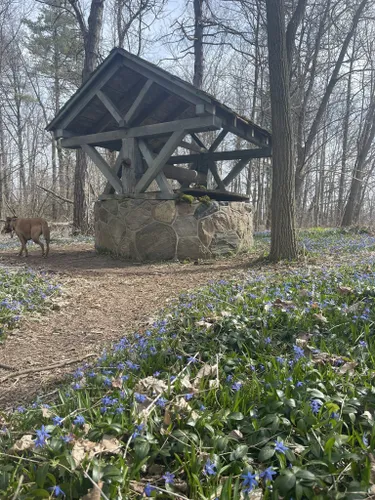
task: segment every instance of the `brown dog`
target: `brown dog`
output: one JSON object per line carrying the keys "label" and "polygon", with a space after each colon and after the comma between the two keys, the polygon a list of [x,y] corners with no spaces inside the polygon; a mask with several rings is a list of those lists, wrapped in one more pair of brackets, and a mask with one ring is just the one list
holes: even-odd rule
{"label": "brown dog", "polygon": [[[11,237],[13,237],[13,232],[16,233],[21,243],[21,249],[18,256],[22,256],[24,249],[26,257],[28,256],[28,251],[26,246],[27,242],[32,239],[35,243],[39,244],[42,250],[42,256],[47,258],[49,251],[50,235],[50,231],[46,220],[41,218],[27,218],[7,217],[5,223],[2,233],[11,233]],[[42,234],[46,242],[46,251],[45,253],[43,244],[39,239]]]}

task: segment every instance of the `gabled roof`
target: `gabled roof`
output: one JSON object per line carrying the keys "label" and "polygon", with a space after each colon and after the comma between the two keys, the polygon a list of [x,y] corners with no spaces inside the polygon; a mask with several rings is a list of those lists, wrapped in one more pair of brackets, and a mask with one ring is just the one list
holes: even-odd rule
{"label": "gabled roof", "polygon": [[107,57],[96,69],[87,80],[64,105],[46,128],[49,132],[64,128],[75,135],[84,135],[92,133],[114,130],[118,128],[118,124],[101,101],[96,95],[95,91],[100,85],[103,92],[121,113],[126,113],[130,108],[140,90],[146,81],[150,79],[154,81],[152,88],[145,99],[134,122],[136,126],[158,123],[183,118],[190,118],[196,116],[196,106],[201,105],[206,111],[214,113],[223,120],[224,128],[258,145],[270,145],[271,137],[270,133],[235,112],[207,93],[151,63],[120,48],[114,48]]}

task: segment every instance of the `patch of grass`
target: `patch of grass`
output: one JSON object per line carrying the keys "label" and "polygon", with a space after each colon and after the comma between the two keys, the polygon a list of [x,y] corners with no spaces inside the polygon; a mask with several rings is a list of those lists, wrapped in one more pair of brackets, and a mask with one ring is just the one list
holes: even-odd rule
{"label": "patch of grass", "polygon": [[10,329],[14,328],[23,315],[31,312],[40,311],[45,308],[46,300],[52,297],[60,294],[60,287],[52,282],[46,275],[35,273],[33,270],[10,272],[4,269],[0,269],[0,341],[4,339],[4,334]]}

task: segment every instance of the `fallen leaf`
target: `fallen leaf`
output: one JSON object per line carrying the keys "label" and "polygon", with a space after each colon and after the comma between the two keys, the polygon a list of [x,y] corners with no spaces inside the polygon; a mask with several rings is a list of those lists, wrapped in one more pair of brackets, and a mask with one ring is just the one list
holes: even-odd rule
{"label": "fallen leaf", "polygon": [[314,318],[315,318],[319,321],[323,323],[328,323],[328,319],[321,313],[316,313],[315,315],[314,313]]}
{"label": "fallen leaf", "polygon": [[215,389],[219,388],[220,384],[218,379],[215,378],[215,379],[210,380],[209,383],[209,388],[211,389]]}
{"label": "fallen leaf", "polygon": [[82,428],[85,434],[86,435],[87,435],[91,428],[91,425],[88,423],[84,423],[86,424],[83,424]]}
{"label": "fallen leaf", "polygon": [[162,465],[154,463],[149,467],[147,473],[153,476],[157,476],[161,477],[164,472],[165,468]]}
{"label": "fallen leaf", "polygon": [[232,313],[227,311],[221,311],[221,316],[224,317],[228,317],[232,316]]}
{"label": "fallen leaf", "polygon": [[169,426],[171,423],[171,415],[168,409],[165,410],[164,418],[163,422],[165,426]]}
{"label": "fallen leaf", "polygon": [[343,375],[347,373],[350,375],[354,375],[355,371],[354,369],[357,365],[359,363],[355,362],[347,362],[341,366],[338,371],[339,375]]}
{"label": "fallen leaf", "polygon": [[133,491],[142,495],[143,495],[145,484],[137,481],[131,480],[130,483],[130,485]]}
{"label": "fallen leaf", "polygon": [[349,287],[341,286],[340,287],[339,285],[338,290],[341,295],[348,295],[352,293],[353,293],[353,289]]}
{"label": "fallen leaf", "polygon": [[100,451],[100,445],[97,443],[88,440],[80,439],[76,441],[72,449],[71,454],[77,468],[82,463],[86,456],[90,459],[94,457],[96,451]]}
{"label": "fallen leaf", "polygon": [[309,295],[310,292],[307,289],[302,289],[299,291],[299,295],[302,297],[310,296]]}
{"label": "fallen leaf", "polygon": [[112,382],[112,387],[115,388],[119,388],[121,389],[123,385],[123,381],[120,376],[119,378],[113,379]]}
{"label": "fallen leaf", "polygon": [[200,321],[196,322],[196,324],[197,326],[206,328],[207,330],[213,327],[213,323],[210,323],[206,321]]}
{"label": "fallen leaf", "polygon": [[229,434],[228,436],[234,439],[239,440],[243,439],[243,434],[238,430],[232,430]]}
{"label": "fallen leaf", "polygon": [[103,485],[103,481],[99,481],[97,485],[87,491],[89,492],[84,496],[83,495],[82,500],[100,500],[101,498],[101,493]]}
{"label": "fallen leaf", "polygon": [[204,364],[199,371],[196,376],[194,383],[195,387],[199,383],[202,378],[207,377],[216,376],[218,368],[217,364],[212,365],[208,364]]}
{"label": "fallen leaf", "polygon": [[152,394],[152,393],[161,394],[167,390],[167,384],[162,380],[156,378],[152,376],[150,376],[140,380],[137,384],[135,388],[136,392],[143,393],[144,391],[145,390]]}
{"label": "fallen leaf", "polygon": [[245,301],[244,297],[240,294],[238,294],[233,297],[234,301],[242,303]]}
{"label": "fallen leaf", "polygon": [[35,445],[32,435],[24,435],[21,439],[17,440],[9,450],[9,453],[15,453],[32,449],[36,446]]}
{"label": "fallen leaf", "polygon": [[102,449],[101,451],[113,454],[119,454],[121,449],[122,445],[115,437],[108,435],[104,435],[100,443]]}
{"label": "fallen leaf", "polygon": [[42,407],[42,416],[46,418],[50,418],[52,416],[52,412],[47,408],[46,407]]}
{"label": "fallen leaf", "polygon": [[180,382],[183,387],[187,389],[193,388],[188,375],[185,375],[184,377],[180,379]]}

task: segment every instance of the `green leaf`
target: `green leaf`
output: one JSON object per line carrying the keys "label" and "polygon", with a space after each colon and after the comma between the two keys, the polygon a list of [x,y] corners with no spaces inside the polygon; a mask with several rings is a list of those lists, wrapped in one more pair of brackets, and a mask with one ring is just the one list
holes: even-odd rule
{"label": "green leaf", "polygon": [[330,440],[329,438],[325,444],[324,449],[325,453],[330,454],[334,445],[336,440],[335,437],[331,437]]}
{"label": "green leaf", "polygon": [[311,397],[321,399],[324,401],[326,399],[326,395],[322,393],[322,392],[317,389],[308,389],[308,391],[311,395]]}
{"label": "green leaf", "polygon": [[31,491],[32,497],[29,498],[50,498],[51,494],[47,490],[43,489],[37,489]]}
{"label": "green leaf", "polygon": [[120,482],[122,482],[123,478],[121,471],[116,467],[112,465],[109,465],[104,468],[102,478],[107,480],[109,479],[113,481]]}
{"label": "green leaf", "polygon": [[275,483],[275,488],[283,495],[285,495],[291,492],[291,491],[294,487],[296,482],[296,478],[295,476],[291,471],[285,470],[282,475],[276,478]]}
{"label": "green leaf", "polygon": [[49,465],[47,462],[46,464],[39,466],[38,467],[35,476],[35,481],[37,485],[39,488],[43,488],[44,486],[45,480],[49,469]]}
{"label": "green leaf", "polygon": [[248,450],[248,446],[246,445],[239,445],[231,454],[230,456],[231,460],[239,460],[241,459],[247,454]]}
{"label": "green leaf", "polygon": [[146,458],[149,453],[150,449],[150,444],[147,442],[136,442],[135,447],[134,445],[135,457],[137,461],[139,461],[144,460],[142,459]]}
{"label": "green leaf", "polygon": [[314,481],[316,480],[316,476],[314,474],[307,470],[299,470],[298,472],[297,470],[296,476],[297,478],[309,481]]}
{"label": "green leaf", "polygon": [[228,419],[238,421],[240,421],[244,419],[244,415],[240,412],[235,412],[228,415]]}
{"label": "green leaf", "polygon": [[267,446],[261,450],[259,454],[258,459],[260,462],[264,462],[268,460],[273,457],[275,453],[275,449],[273,447]]}

